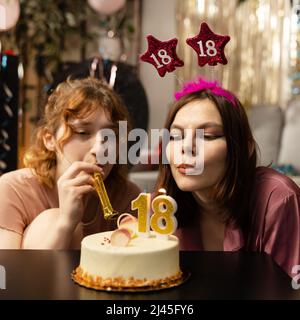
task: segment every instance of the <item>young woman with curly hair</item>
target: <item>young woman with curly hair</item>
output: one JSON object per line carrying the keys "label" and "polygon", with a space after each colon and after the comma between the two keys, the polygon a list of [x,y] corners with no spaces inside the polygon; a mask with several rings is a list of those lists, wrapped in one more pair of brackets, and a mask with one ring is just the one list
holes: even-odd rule
{"label": "young woman with curly hair", "polygon": [[0,209],[0,248],[29,248],[52,249],[79,248],[82,237],[86,235],[115,228],[115,223],[104,219],[100,202],[94,187],[92,174],[98,172],[102,175],[113,207],[120,212],[130,212],[130,202],[140,193],[138,187],[127,180],[124,165],[110,164],[101,165],[97,160],[97,133],[102,129],[110,128],[118,135],[118,121],[128,121],[128,113],[116,93],[103,82],[92,78],[88,78],[80,80],[69,80],[59,85],[49,98],[45,108],[45,114],[35,134],[35,141],[31,147],[25,155],[25,168],[10,172],[1,176],[0,181],[1,204]]}

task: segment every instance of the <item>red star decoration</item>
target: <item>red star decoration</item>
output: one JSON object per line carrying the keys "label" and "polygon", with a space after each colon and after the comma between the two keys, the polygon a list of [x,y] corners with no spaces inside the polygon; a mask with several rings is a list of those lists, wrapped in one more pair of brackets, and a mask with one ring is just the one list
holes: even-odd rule
{"label": "red star decoration", "polygon": [[213,32],[205,22],[201,24],[200,31],[198,35],[192,38],[188,38],[185,42],[189,45],[197,52],[198,59],[198,63],[201,67],[208,63],[210,66],[214,66],[218,63],[227,64],[227,60],[224,53],[224,49],[225,45],[229,42],[230,38],[228,35],[224,36],[218,35]]}
{"label": "red star decoration", "polygon": [[183,61],[179,59],[176,53],[176,48],[178,41],[176,38],[166,41],[161,41],[157,39],[151,35],[147,35],[148,46],[148,50],[143,54],[139,57],[142,61],[147,62],[153,65],[157,70],[160,76],[163,77],[168,72],[173,72],[176,67],[180,67],[184,65]]}

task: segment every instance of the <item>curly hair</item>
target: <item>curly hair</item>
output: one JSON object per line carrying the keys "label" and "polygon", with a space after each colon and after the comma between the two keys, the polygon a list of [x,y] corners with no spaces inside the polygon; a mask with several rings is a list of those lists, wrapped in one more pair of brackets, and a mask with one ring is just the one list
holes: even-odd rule
{"label": "curly hair", "polygon": [[[57,160],[55,151],[50,151],[45,147],[43,139],[46,133],[54,135],[63,123],[65,127],[65,131],[63,135],[58,141],[58,146],[61,150],[63,145],[72,134],[72,130],[69,124],[69,119],[75,118],[80,119],[88,116],[101,107],[110,117],[112,122],[117,125],[119,121],[129,121],[129,116],[127,111],[118,95],[103,81],[93,78],[84,78],[86,79],[67,80],[57,86],[57,87],[49,97],[45,107],[44,115],[39,124],[34,135],[34,140],[31,146],[25,154],[24,159],[24,163],[26,167],[34,169],[38,181],[50,187],[54,186],[55,171]],[[124,179],[126,176],[126,166],[122,165],[115,165],[110,173],[109,178],[115,178]]]}

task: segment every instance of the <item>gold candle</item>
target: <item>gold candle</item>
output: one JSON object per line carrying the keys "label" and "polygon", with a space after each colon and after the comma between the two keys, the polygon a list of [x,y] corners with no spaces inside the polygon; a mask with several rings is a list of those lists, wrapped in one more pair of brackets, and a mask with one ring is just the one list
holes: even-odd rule
{"label": "gold candle", "polygon": [[120,214],[113,209],[109,199],[107,193],[102,177],[100,173],[94,173],[94,178],[95,188],[97,192],[101,202],[105,219],[108,220],[113,218]]}

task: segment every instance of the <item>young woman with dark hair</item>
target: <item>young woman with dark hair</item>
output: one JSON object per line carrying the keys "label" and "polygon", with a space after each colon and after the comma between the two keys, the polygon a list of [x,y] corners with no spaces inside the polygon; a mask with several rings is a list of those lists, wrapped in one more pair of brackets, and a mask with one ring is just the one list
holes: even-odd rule
{"label": "young woman with dark hair", "polygon": [[[163,187],[178,203],[177,217],[179,224],[177,235],[180,239],[181,249],[188,250],[211,250],[224,251],[247,250],[268,253],[292,277],[292,266],[300,263],[300,189],[292,180],[272,169],[265,167],[256,167],[257,159],[256,144],[250,128],[245,110],[237,98],[230,92],[222,88],[215,82],[208,82],[203,79],[186,84],[183,90],[175,95],[177,100],[169,113],[165,126],[170,132],[170,141],[163,151],[170,164],[161,164],[156,190]],[[204,129],[204,168],[201,174],[194,175],[188,174],[195,164],[197,153],[195,133],[197,129]],[[185,129],[190,129],[194,134],[191,150],[187,150]],[[181,163],[176,163],[175,157],[181,157]]]}

